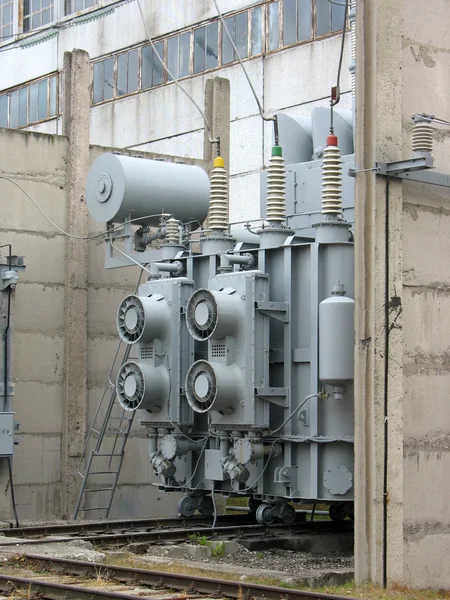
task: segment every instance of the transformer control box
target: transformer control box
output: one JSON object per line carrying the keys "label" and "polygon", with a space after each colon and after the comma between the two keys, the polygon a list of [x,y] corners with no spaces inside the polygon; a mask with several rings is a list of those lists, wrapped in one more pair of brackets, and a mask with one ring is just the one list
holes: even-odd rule
{"label": "transformer control box", "polygon": [[7,457],[13,455],[14,447],[14,413],[10,412],[5,413],[0,413],[0,457]]}

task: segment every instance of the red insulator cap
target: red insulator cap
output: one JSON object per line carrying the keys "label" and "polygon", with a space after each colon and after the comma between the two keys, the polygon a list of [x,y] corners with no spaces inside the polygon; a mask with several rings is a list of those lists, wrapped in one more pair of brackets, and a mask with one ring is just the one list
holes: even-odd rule
{"label": "red insulator cap", "polygon": [[329,135],[327,138],[327,146],[338,146],[338,139],[336,135]]}

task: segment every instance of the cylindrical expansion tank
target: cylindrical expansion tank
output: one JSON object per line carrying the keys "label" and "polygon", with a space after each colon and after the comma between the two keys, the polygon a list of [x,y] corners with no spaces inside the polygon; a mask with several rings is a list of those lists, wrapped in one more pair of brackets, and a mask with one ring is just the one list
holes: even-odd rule
{"label": "cylindrical expansion tank", "polygon": [[320,303],[319,308],[319,378],[323,383],[336,387],[343,387],[353,381],[354,377],[354,299],[341,295],[332,295]]}
{"label": "cylindrical expansion tank", "polygon": [[209,200],[209,177],[201,167],[105,153],[95,160],[88,174],[86,188],[86,200],[89,213],[96,222],[121,222],[130,217],[135,218],[146,217],[136,223],[140,225],[157,225],[160,218],[147,216],[166,213],[185,223],[193,220],[201,223],[207,216]]}

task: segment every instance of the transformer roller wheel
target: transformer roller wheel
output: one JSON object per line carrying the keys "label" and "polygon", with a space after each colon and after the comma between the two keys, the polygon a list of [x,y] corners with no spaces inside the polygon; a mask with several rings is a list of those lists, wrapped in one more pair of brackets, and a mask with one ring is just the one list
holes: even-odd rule
{"label": "transformer roller wheel", "polygon": [[341,504],[332,504],[329,508],[329,515],[332,521],[344,521],[346,517],[345,505]]}
{"label": "transformer roller wheel", "polygon": [[261,505],[262,504],[262,500],[256,499],[252,497],[250,497],[248,501],[248,506],[252,514],[255,515],[258,509]]}
{"label": "transformer roller wheel", "polygon": [[179,514],[184,517],[189,518],[193,516],[197,507],[197,502],[190,497],[187,496],[179,500],[177,507]]}
{"label": "transformer roller wheel", "polygon": [[345,505],[345,509],[346,515],[351,521],[354,521],[354,505],[353,503],[349,503]]}
{"label": "transformer roller wheel", "polygon": [[198,508],[198,510],[202,516],[209,517],[213,515],[214,511],[214,506],[213,501],[211,496],[203,496],[199,503]]}
{"label": "transformer roller wheel", "polygon": [[256,512],[256,518],[257,522],[263,525],[270,525],[274,523],[275,517],[271,513],[272,507],[266,504],[261,504],[258,508]]}
{"label": "transformer roller wheel", "polygon": [[281,516],[282,521],[286,524],[290,524],[294,522],[296,518],[296,513],[295,509],[292,505],[288,504],[283,508],[283,510]]}

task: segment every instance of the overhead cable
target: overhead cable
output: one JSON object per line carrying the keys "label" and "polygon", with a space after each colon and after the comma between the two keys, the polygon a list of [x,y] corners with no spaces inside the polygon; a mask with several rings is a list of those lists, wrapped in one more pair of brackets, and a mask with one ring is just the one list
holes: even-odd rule
{"label": "overhead cable", "polygon": [[11,183],[21,190],[50,224],[62,234],[70,238],[84,240],[94,240],[123,227],[122,226],[151,218],[162,217],[162,218],[172,216],[167,213],[160,213],[148,215],[127,220],[120,224],[108,229],[106,232],[103,232],[89,236],[81,236],[69,233],[60,227],[49,217],[32,197],[21,185],[14,180],[6,176],[0,175],[0,179],[3,179]]}
{"label": "overhead cable", "polygon": [[217,143],[217,140],[211,139],[212,133],[210,125],[206,117],[205,113],[199,105],[184,87],[180,85],[179,81],[173,74],[165,63],[163,59],[160,55],[149,33],[146,21],[143,13],[141,4],[140,0],[136,0],[144,28],[147,38],[151,45],[153,50],[162,66],[169,76],[174,82],[177,86],[188,98],[193,104],[196,108],[202,117],[210,137],[209,141],[212,143]]}

